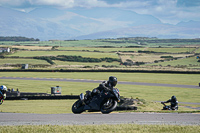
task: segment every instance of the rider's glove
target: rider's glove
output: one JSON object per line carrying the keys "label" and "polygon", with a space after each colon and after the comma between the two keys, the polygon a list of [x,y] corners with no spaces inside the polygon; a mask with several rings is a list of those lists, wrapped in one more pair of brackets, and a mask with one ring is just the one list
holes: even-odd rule
{"label": "rider's glove", "polygon": [[6,99],[6,94],[4,94],[4,99]]}

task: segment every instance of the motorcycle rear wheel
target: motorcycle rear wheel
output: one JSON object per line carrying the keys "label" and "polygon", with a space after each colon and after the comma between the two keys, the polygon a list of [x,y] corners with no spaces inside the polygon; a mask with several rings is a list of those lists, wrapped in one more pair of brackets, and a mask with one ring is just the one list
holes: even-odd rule
{"label": "motorcycle rear wheel", "polygon": [[108,99],[104,101],[101,107],[101,111],[103,114],[107,114],[113,111],[113,109],[114,111],[117,106],[117,100],[113,99]]}
{"label": "motorcycle rear wheel", "polygon": [[84,105],[82,105],[82,101],[80,99],[76,101],[72,106],[72,112],[75,114],[79,114],[83,112],[84,110]]}

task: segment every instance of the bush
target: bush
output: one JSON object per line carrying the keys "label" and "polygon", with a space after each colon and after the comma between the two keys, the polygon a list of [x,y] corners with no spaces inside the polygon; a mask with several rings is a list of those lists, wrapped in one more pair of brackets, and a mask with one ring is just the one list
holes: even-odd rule
{"label": "bush", "polygon": [[173,56],[162,56],[159,58],[173,58]]}
{"label": "bush", "polygon": [[86,57],[78,56],[69,56],[63,55],[59,55],[56,57],[52,58],[52,60],[59,60],[64,61],[79,62],[103,62],[101,61],[111,62],[115,61],[120,62],[120,59],[112,58],[99,58],[101,59],[97,58],[91,58],[87,57],[86,59]]}
{"label": "bush", "polygon": [[52,65],[55,64],[51,59],[51,57],[47,57],[43,56],[41,57],[34,57],[33,59],[45,60]]}

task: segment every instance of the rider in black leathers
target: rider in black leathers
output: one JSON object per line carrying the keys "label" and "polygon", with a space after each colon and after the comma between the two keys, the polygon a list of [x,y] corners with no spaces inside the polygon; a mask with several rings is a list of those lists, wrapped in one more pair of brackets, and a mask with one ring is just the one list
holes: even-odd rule
{"label": "rider in black leathers", "polygon": [[164,102],[161,102],[162,104],[167,103],[169,103],[170,101],[171,105],[170,106],[171,110],[178,110],[178,103],[177,99],[174,95],[171,97],[172,98]]}
{"label": "rider in black leathers", "polygon": [[110,76],[108,81],[104,81],[100,84],[99,85],[98,87],[92,90],[91,96],[93,96],[100,93],[100,92],[104,90],[107,91],[108,91],[117,85],[117,78],[113,76]]}

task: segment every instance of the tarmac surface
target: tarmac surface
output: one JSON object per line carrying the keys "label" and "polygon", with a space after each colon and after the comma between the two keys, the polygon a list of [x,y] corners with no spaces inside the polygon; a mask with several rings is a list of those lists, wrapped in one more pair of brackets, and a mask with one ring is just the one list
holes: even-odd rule
{"label": "tarmac surface", "polygon": [[35,114],[15,113],[0,113],[0,125],[4,126],[7,125],[82,125],[113,124],[156,124],[177,125],[200,125],[200,114],[184,113],[114,113],[106,114],[96,113],[74,114]]}

